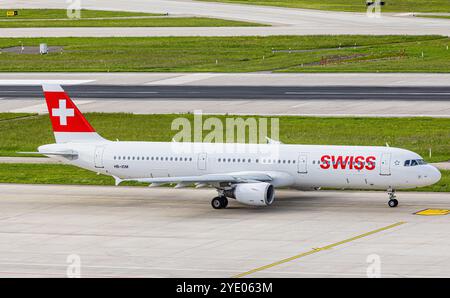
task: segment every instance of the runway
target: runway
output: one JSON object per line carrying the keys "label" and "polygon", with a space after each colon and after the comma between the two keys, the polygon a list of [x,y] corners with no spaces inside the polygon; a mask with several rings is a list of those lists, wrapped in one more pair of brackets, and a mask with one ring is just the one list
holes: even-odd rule
{"label": "runway", "polygon": [[[223,27],[163,28],[26,28],[0,29],[1,35],[5,37],[46,37],[79,36],[184,36],[236,36],[299,35],[324,34],[369,34],[376,35],[409,34],[413,35],[424,34],[450,35],[450,21],[445,19],[419,18],[404,17],[399,15],[383,14],[381,18],[369,17],[364,13],[337,12],[251,5],[216,3],[181,0],[174,1],[160,0],[137,0],[130,2],[103,0],[83,0],[82,5],[84,9],[122,10],[144,12],[167,13],[174,15],[186,14],[207,17],[255,22],[274,25],[271,27],[235,27],[227,28]],[[3,0],[0,4],[0,8],[24,8],[67,8],[67,4],[58,0],[33,1],[29,0]]]}
{"label": "runway", "polygon": [[162,73],[148,72],[129,73],[87,72],[40,72],[36,73],[2,72],[0,76],[0,87],[10,85],[41,85],[45,83],[50,84],[73,85],[124,85],[133,86],[137,85],[170,86],[249,86],[310,87],[344,87],[348,86],[361,87],[448,87],[450,83],[450,73],[444,73],[283,73],[261,72],[244,73],[196,72],[189,73],[171,72]]}
{"label": "runway", "polygon": [[[426,208],[450,209],[450,193],[398,193],[400,204],[397,208],[386,207],[387,195],[382,192],[307,192],[279,191],[274,205],[268,208],[254,208],[243,206],[231,200],[229,209],[212,210],[209,199],[215,194],[215,190],[171,189],[163,188],[32,185],[0,184],[0,218],[0,277],[64,277],[74,256],[81,258],[81,277],[228,277],[249,273],[244,277],[364,277],[374,257],[380,260],[381,277],[450,277],[450,260],[449,215],[423,216],[412,214]],[[283,263],[279,262],[312,250],[313,254],[298,257]],[[258,268],[253,274],[247,272]]]}
{"label": "runway", "polygon": [[[395,86],[388,87],[358,86],[354,87],[346,86],[202,86],[180,85],[88,85],[70,85],[64,87],[71,97],[75,99],[83,112],[120,112],[144,114],[161,114],[202,112],[206,114],[263,115],[345,116],[404,117],[418,116],[441,117],[450,117],[450,86],[407,87]],[[42,99],[41,86],[1,85],[0,90],[0,112],[46,113],[47,109]]]}
{"label": "runway", "polygon": [[[381,87],[363,86],[365,87],[341,86],[333,87],[329,86],[315,87],[304,86],[300,87],[292,86],[285,87],[279,86],[162,86],[154,85],[150,86],[96,85],[74,85],[62,87],[75,98],[104,99],[143,99],[147,100],[158,99],[172,99],[195,100],[203,99],[252,100],[346,100],[378,100],[441,101],[450,102],[450,86],[444,87]],[[22,86],[12,85],[10,86],[0,86],[0,98],[42,98],[42,86]]]}

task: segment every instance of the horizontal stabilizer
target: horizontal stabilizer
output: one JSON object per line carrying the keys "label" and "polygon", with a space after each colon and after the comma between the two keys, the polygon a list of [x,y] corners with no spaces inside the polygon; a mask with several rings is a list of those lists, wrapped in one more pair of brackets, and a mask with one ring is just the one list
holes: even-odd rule
{"label": "horizontal stabilizer", "polygon": [[48,155],[65,156],[78,156],[78,153],[73,151],[65,151],[53,152],[47,151],[49,152],[16,152],[19,154],[35,154]]}

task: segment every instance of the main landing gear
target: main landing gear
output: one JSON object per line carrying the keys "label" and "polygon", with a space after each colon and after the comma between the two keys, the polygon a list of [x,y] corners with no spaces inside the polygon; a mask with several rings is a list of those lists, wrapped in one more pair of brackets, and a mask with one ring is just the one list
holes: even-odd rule
{"label": "main landing gear", "polygon": [[397,201],[399,200],[395,199],[396,195],[395,197],[395,190],[388,190],[389,199],[388,203],[389,207],[397,207],[399,202]]}
{"label": "main landing gear", "polygon": [[212,199],[211,204],[214,209],[219,209],[226,208],[228,204],[228,199],[224,196],[219,196]]}

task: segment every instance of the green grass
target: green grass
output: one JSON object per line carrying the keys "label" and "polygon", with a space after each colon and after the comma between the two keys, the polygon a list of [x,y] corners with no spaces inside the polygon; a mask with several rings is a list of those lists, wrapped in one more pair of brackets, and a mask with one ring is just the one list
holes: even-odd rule
{"label": "green grass", "polygon": [[28,28],[51,27],[234,27],[257,26],[266,26],[261,24],[236,21],[232,21],[209,18],[187,17],[189,18],[156,18],[134,19],[98,20],[66,20],[54,21],[50,20],[46,21],[26,21],[4,22],[0,22],[0,28]]}
{"label": "green grass", "polygon": [[[111,176],[99,175],[90,171],[67,165],[49,164],[0,164],[0,183],[42,184],[58,184],[81,185],[114,185],[114,180]],[[450,171],[441,171],[442,177],[440,181],[434,185],[415,189],[412,190],[417,191],[450,192]],[[125,182],[120,185],[137,186],[142,186],[148,184],[141,183]]]}
{"label": "green grass", "polygon": [[[288,72],[450,72],[450,50],[446,50],[450,42],[449,37],[435,36],[357,36],[342,35],[340,36],[281,36],[259,37],[185,37],[107,38],[0,38],[0,49],[19,45],[36,46],[43,42],[51,46],[64,46],[63,51],[46,55],[11,53],[0,53],[0,71],[9,72],[134,72],[248,72],[265,71]],[[299,53],[273,52],[273,50],[289,50],[305,50]]]}
{"label": "green grass", "polygon": [[[66,19],[68,18],[66,9],[0,9],[0,20],[5,19],[9,20],[32,19]],[[149,16],[161,16],[164,14],[148,13],[137,12],[115,11],[91,10],[81,9],[81,19],[90,18],[101,18],[124,17]],[[12,17],[7,17],[7,10],[18,10],[18,16]]]}
{"label": "green grass", "polygon": [[[280,140],[287,144],[357,145],[376,145],[383,146],[388,142],[390,146],[408,149],[420,154],[429,162],[445,161],[450,160],[450,118],[363,118],[307,117],[285,116],[280,118]],[[111,140],[132,141],[171,141],[177,131],[170,131],[172,121],[176,118],[183,117],[193,120],[193,114],[181,115],[177,114],[161,115],[146,115],[94,113],[87,113],[86,117],[96,130],[104,137]],[[20,156],[15,152],[26,151],[34,151],[41,145],[54,142],[51,126],[47,114],[33,117],[4,121],[0,121],[0,156]],[[432,158],[428,157],[429,148],[432,148]],[[220,120],[226,116],[218,116]],[[208,116],[203,116],[204,121]]]}
{"label": "green grass", "polygon": [[[326,10],[337,11],[360,12],[366,12],[365,0],[202,0],[200,1],[234,3],[260,5],[276,6],[296,8]],[[387,0],[385,6],[382,6],[382,12],[450,12],[450,1],[446,0],[430,0],[426,1],[414,0]]]}
{"label": "green grass", "polygon": [[100,11],[86,10],[81,10],[81,19],[71,19],[67,17],[66,10],[46,9],[27,9],[25,10],[19,10],[19,17],[6,17],[6,10],[0,10],[0,28],[28,28],[51,27],[214,27],[237,26],[263,26],[265,25],[255,23],[199,17],[167,17],[160,14],[135,13],[131,12]]}
{"label": "green grass", "polygon": [[265,25],[246,22],[225,20],[210,18],[193,17],[165,18],[161,17],[161,18],[128,19],[90,20],[61,20],[55,21],[51,20],[33,21],[0,22],[0,28],[27,28],[50,27],[222,27],[263,26]]}
{"label": "green grass", "polygon": [[36,114],[20,113],[0,113],[0,121],[6,121],[14,119],[22,118],[27,117],[31,117],[35,115]]}
{"label": "green grass", "polygon": [[[74,166],[54,164],[22,164],[6,163],[4,164],[0,164],[0,183],[12,183],[35,184],[59,184],[82,185],[114,185],[114,180],[112,177],[103,175],[98,175],[94,172],[82,169]],[[144,184],[129,182],[125,182],[120,185],[147,185]]]}

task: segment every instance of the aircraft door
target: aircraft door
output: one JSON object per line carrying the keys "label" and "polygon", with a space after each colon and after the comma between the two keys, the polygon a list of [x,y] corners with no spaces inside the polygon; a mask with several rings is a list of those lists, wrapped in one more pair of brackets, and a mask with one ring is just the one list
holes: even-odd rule
{"label": "aircraft door", "polygon": [[391,153],[384,153],[381,158],[380,165],[380,175],[391,175],[390,169],[391,157]]}
{"label": "aircraft door", "polygon": [[95,148],[94,159],[94,164],[96,168],[104,168],[103,161],[103,156],[105,148],[104,146],[98,146]]}
{"label": "aircraft door", "polygon": [[307,164],[308,158],[307,153],[301,153],[298,158],[298,173],[304,174],[307,173]]}
{"label": "aircraft door", "polygon": [[199,153],[197,163],[199,171],[200,170],[206,170],[207,166],[207,154],[205,153]]}

